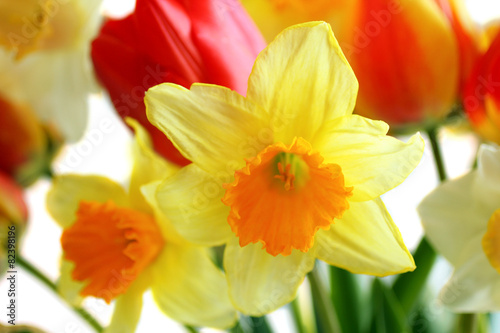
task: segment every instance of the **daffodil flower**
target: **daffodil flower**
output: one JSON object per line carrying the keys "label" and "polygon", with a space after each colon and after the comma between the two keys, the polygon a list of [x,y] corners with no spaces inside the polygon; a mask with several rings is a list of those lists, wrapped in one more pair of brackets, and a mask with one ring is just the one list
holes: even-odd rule
{"label": "daffodil flower", "polygon": [[188,90],[178,85],[166,83],[152,88],[147,92],[145,101],[150,121],[167,135],[180,151],[193,163],[162,183],[156,194],[160,209],[168,216],[181,234],[191,241],[207,245],[227,244],[224,255],[224,265],[233,303],[238,310],[253,315],[263,315],[290,301],[304,277],[313,268],[315,257],[353,272],[382,276],[413,270],[416,266],[401,237],[379,196],[402,182],[418,164],[423,152],[423,141],[418,134],[405,143],[385,135],[389,127],[384,123],[353,115],[358,85],[354,74],[342,53],[328,23],[313,22],[291,27],[278,36],[258,57],[250,76],[246,98],[224,87],[196,83]]}
{"label": "daffodil flower", "polygon": [[178,234],[166,218],[160,213],[154,200],[154,193],[159,180],[177,172],[178,167],[169,164],[154,153],[148,133],[135,121],[129,120],[129,125],[135,128],[136,136],[134,147],[134,164],[129,193],[119,185],[104,177],[92,176],[64,175],[56,178],[47,198],[48,210],[64,230],[61,239],[64,254],[59,285],[60,292],[66,299],[78,303],[84,295],[102,298],[107,302],[116,299],[114,315],[106,332],[133,332],[139,320],[142,304],[142,294],[149,287],[159,307],[164,313],[176,320],[190,325],[226,328],[235,323],[236,315],[227,295],[227,285],[222,272],[212,262],[206,249],[189,243]]}
{"label": "daffodil flower", "polygon": [[442,255],[453,265],[455,269],[449,281],[444,287],[439,296],[441,302],[453,310],[459,312],[487,312],[500,310],[500,173],[500,149],[496,146],[482,145],[480,149],[477,169],[457,179],[445,183],[436,189],[423,200],[418,209],[427,238],[436,249]]}
{"label": "daffodil flower", "polygon": [[0,82],[0,91],[8,98],[31,106],[42,122],[56,129],[68,141],[77,141],[83,135],[87,122],[88,94],[97,90],[97,85],[94,78],[90,56],[90,42],[97,32],[101,19],[99,12],[102,0],[37,1],[33,0],[12,1],[0,0],[0,18],[4,18],[0,28],[0,32],[3,36],[0,40],[0,68],[2,75]]}

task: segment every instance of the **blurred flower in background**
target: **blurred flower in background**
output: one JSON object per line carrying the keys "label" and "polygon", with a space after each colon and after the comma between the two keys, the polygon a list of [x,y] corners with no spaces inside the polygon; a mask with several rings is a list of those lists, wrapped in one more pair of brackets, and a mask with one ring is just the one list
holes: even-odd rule
{"label": "blurred flower in background", "polygon": [[41,121],[46,126],[59,132],[62,138],[67,141],[76,141],[81,138],[86,128],[88,113],[88,95],[97,89],[90,60],[90,41],[97,31],[100,21],[99,13],[101,0],[36,1],[32,0],[13,1],[4,0],[0,2],[0,26],[2,38],[0,38],[0,89],[5,98],[15,102],[29,105]]}
{"label": "blurred flower in background", "polygon": [[195,82],[211,83],[225,86],[242,94],[246,93],[247,79],[256,56],[266,45],[257,28],[237,1],[203,0],[180,1],[176,0],[138,0],[134,12],[125,18],[118,20],[109,19],[92,45],[92,58],[99,79],[109,93],[116,110],[123,119],[128,116],[138,120],[151,134],[155,149],[164,157],[182,166],[189,163],[177,150],[170,141],[147,120],[143,101],[144,93],[148,88],[163,82],[173,82],[188,88]]}
{"label": "blurred flower in background", "polygon": [[447,182],[436,189],[423,200],[418,208],[427,237],[435,248],[454,266],[455,270],[449,281],[440,294],[440,299],[445,305],[458,312],[487,312],[500,310],[500,196],[500,150],[498,146],[490,146],[482,145],[479,152],[479,160],[477,169],[460,178]]}
{"label": "blurred flower in background", "polygon": [[[484,139],[500,144],[500,30],[493,39],[487,35],[484,40],[489,44],[485,52],[478,58],[465,86],[463,93],[463,105],[472,126]],[[490,34],[497,29],[495,28],[486,32]]]}
{"label": "blurred flower in background", "polygon": [[50,173],[52,160],[57,151],[62,139],[57,137],[58,133],[53,129],[42,124],[29,105],[7,100],[0,95],[0,150],[2,154],[0,161],[0,170],[14,178],[20,184],[25,187],[33,183],[39,176]]}

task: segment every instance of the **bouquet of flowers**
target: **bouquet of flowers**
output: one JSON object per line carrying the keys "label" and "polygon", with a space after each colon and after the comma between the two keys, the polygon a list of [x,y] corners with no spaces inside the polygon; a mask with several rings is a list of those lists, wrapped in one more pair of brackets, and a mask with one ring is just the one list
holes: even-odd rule
{"label": "bouquet of flowers", "polygon": [[136,0],[125,14],[112,16],[100,0],[0,0],[0,275],[0,293],[5,314],[0,319],[0,332],[231,332],[235,333],[494,332],[499,329],[495,313],[500,308],[500,147],[500,9],[488,8],[494,19],[478,24],[462,0],[182,0]]}

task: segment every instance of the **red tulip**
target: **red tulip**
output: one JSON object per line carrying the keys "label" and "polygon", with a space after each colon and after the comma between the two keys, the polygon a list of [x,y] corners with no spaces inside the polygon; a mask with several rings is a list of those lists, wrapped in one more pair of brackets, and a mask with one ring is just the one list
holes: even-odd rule
{"label": "red tulip", "polygon": [[129,116],[138,120],[151,134],[155,149],[166,158],[180,165],[185,165],[189,163],[165,137],[162,133],[149,123],[146,116],[143,99],[146,89],[163,82],[173,82],[189,88],[192,83],[197,82],[211,83],[225,86],[237,91],[241,94],[246,94],[247,79],[257,55],[265,46],[265,41],[238,1],[210,0],[137,0],[135,12],[123,19],[107,21],[92,45],[92,56],[97,76],[108,91],[116,109],[122,118]]}
{"label": "red tulip", "polygon": [[472,125],[479,134],[486,139],[500,144],[500,32],[499,30],[485,54],[477,61],[465,86],[463,94],[463,105]]}
{"label": "red tulip", "polygon": [[27,208],[23,198],[22,190],[17,183],[6,174],[0,171],[0,274],[4,273],[7,269],[9,244],[12,244],[9,249],[15,249],[18,251],[20,247],[18,242],[26,226],[28,215]]}

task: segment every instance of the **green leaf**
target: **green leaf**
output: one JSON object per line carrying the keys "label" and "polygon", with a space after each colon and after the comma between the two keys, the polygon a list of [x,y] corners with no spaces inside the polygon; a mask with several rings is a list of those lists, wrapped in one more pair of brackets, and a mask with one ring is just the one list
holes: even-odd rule
{"label": "green leaf", "polygon": [[343,332],[356,333],[360,332],[360,321],[362,304],[361,304],[359,288],[357,277],[353,274],[343,269],[331,266],[330,271],[331,301],[338,316],[339,324]]}
{"label": "green leaf", "polygon": [[373,317],[371,331],[373,333],[384,333],[388,332],[409,333],[410,329],[406,319],[406,316],[399,302],[391,289],[384,285],[380,279],[375,278],[372,285],[372,295]]}
{"label": "green leaf", "polygon": [[417,267],[415,271],[402,274],[398,276],[393,285],[392,289],[402,308],[407,317],[413,309],[418,300],[425,285],[428,277],[437,258],[437,254],[428,242],[424,236],[418,246],[413,256]]}

